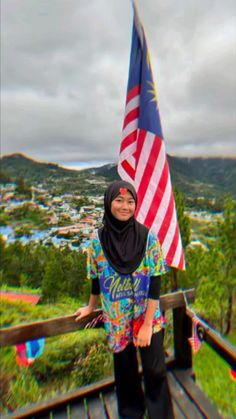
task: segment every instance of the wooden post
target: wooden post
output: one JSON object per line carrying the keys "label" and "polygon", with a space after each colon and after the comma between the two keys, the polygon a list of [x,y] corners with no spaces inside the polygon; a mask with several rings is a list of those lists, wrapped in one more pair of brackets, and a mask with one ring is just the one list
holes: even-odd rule
{"label": "wooden post", "polygon": [[176,291],[178,288],[177,272],[177,269],[172,267],[171,269],[172,273],[172,291]]}
{"label": "wooden post", "polygon": [[187,316],[185,307],[181,307],[173,309],[173,319],[174,339],[174,343],[175,363],[177,367],[186,369],[188,368],[192,368],[192,354],[191,347],[187,338],[191,337],[192,331],[192,324],[191,319]]}

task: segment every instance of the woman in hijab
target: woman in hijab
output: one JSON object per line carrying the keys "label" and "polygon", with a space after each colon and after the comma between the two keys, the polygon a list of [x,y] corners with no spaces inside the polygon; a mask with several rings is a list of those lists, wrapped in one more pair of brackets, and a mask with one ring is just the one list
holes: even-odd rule
{"label": "woman in hijab", "polygon": [[[98,230],[97,237],[91,241],[88,251],[88,275],[92,282],[90,299],[87,306],[77,310],[77,321],[89,314],[97,307],[98,301],[100,295],[108,344],[113,353],[114,359],[114,370],[119,416],[126,419],[142,419],[147,411],[149,419],[166,419],[173,418],[171,400],[166,375],[166,371],[163,347],[163,339],[161,315],[159,307],[160,283],[160,276],[166,272],[165,263],[157,236],[135,219],[135,210],[137,206],[137,195],[135,189],[130,183],[123,181],[116,181],[109,186],[105,193],[104,200],[104,208],[103,227]],[[139,348],[143,371],[144,385],[145,392],[143,392],[140,375],[138,371],[137,348]]]}

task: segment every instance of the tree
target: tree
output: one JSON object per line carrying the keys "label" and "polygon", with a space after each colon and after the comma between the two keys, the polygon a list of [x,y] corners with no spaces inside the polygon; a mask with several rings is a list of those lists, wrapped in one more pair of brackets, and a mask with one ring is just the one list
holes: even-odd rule
{"label": "tree", "polygon": [[[221,333],[227,334],[231,331],[231,327],[233,312],[233,305],[235,285],[236,269],[236,221],[235,202],[228,196],[224,202],[224,210],[222,219],[218,221],[213,234],[214,239],[210,241],[208,245],[209,249],[198,256],[198,263],[193,266],[194,270],[188,272],[194,274],[198,278],[197,295],[197,303],[198,307],[213,324],[220,329]],[[198,276],[197,271],[200,271]]]}
{"label": "tree", "polygon": [[183,193],[182,193],[175,188],[174,189],[174,194],[176,207],[178,222],[180,230],[182,241],[183,247],[186,248],[190,242],[190,220],[188,216],[186,215],[185,210],[185,199]]}
{"label": "tree", "polygon": [[6,253],[6,244],[4,239],[2,235],[0,235],[0,262],[1,266],[0,273],[0,285],[2,285],[4,281],[4,272]]}
{"label": "tree", "polygon": [[22,263],[24,251],[24,247],[20,241],[16,240],[15,242],[8,245],[5,250],[5,254],[3,266],[4,272],[4,277],[9,285],[18,286],[19,286],[20,275],[22,272]]}
{"label": "tree", "polygon": [[226,319],[226,325],[225,334],[228,334],[231,328],[232,315],[233,309],[233,301],[236,282],[235,277],[236,279],[236,203],[231,196],[227,196],[224,203],[223,219],[218,221],[217,228],[218,235],[217,244],[219,248],[221,257],[221,269],[224,276],[224,284],[227,290],[227,302],[228,300]]}
{"label": "tree", "polygon": [[[184,195],[179,191],[175,188],[174,189],[174,195],[176,207],[177,217],[181,236],[182,240],[182,244],[184,249],[187,247],[190,242],[190,221],[189,217],[185,214],[185,206]],[[175,290],[178,288],[177,271],[177,269],[173,268],[172,269],[172,289]]]}
{"label": "tree", "polygon": [[20,177],[16,179],[16,192],[27,197],[31,198],[32,196],[32,194],[31,187],[27,185],[22,177]]}
{"label": "tree", "polygon": [[0,171],[0,181],[2,184],[6,184],[11,182],[12,180],[10,176],[5,172],[4,173],[1,169]]}
{"label": "tree", "polygon": [[42,282],[42,295],[44,300],[52,302],[55,302],[62,293],[63,288],[64,276],[62,268],[58,260],[54,255],[53,257],[49,259],[47,263],[46,262],[45,273]]}

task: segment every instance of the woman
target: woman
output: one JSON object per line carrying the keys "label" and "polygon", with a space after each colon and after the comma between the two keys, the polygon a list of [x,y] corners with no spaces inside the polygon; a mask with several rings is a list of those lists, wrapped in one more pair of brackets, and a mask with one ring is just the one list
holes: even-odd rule
{"label": "woman", "polygon": [[[171,400],[167,382],[163,346],[163,339],[161,319],[161,314],[159,308],[160,276],[166,272],[165,264],[158,238],[135,219],[135,210],[137,206],[137,195],[135,189],[130,183],[123,181],[116,181],[109,186],[105,193],[104,200],[104,208],[103,227],[98,230],[97,238],[93,239],[88,250],[88,275],[92,282],[92,288],[88,306],[81,308],[77,311],[77,321],[89,314],[97,307],[99,295],[100,294],[104,318],[104,325],[107,335],[108,344],[114,355],[114,371],[119,415],[122,418],[142,419],[147,409],[149,419],[168,418],[173,418]],[[137,348],[139,348],[143,371],[145,395],[143,391],[138,371]]]}

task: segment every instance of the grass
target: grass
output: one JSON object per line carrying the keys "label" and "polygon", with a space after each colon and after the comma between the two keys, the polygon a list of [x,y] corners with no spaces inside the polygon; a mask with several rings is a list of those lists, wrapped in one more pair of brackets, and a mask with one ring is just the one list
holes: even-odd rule
{"label": "grass", "polygon": [[[236,391],[236,384],[230,376],[230,366],[217,355],[207,344],[203,343],[198,353],[193,357],[193,368],[196,375],[196,381],[199,386],[209,398],[217,407],[224,418],[236,418],[236,401],[235,397]],[[231,343],[236,342],[236,332],[230,336]]]}
{"label": "grass", "polygon": [[[45,348],[41,357],[37,359],[30,367],[19,366],[16,362],[14,346],[5,347],[1,349],[1,383],[0,387],[1,399],[0,413],[7,413],[9,408],[13,410],[41,400],[47,400],[57,395],[62,394],[79,387],[99,380],[112,373],[112,355],[108,349],[104,330],[100,329],[86,330],[67,334],[46,339]],[[73,313],[82,304],[76,299],[66,298],[55,305],[45,304],[35,306],[19,301],[10,301],[4,300],[0,301],[0,305],[1,327],[7,327],[15,325],[49,318],[62,316]],[[7,287],[7,290],[16,291],[16,288],[11,287]],[[36,291],[34,290],[25,288],[20,291]]]}
{"label": "grass", "polygon": [[[46,400],[57,395],[98,380],[112,373],[112,356],[107,346],[104,330],[86,330],[47,339],[43,355],[28,368],[18,366],[15,359],[15,350],[13,346],[1,349],[1,392],[3,396],[4,406],[9,405],[14,409],[41,400]],[[193,368],[196,374],[197,383],[217,407],[224,418],[236,418],[235,389],[236,385],[230,376],[230,368],[207,344],[203,343],[199,352],[193,358]],[[18,301],[14,302],[3,300],[0,303],[1,326],[4,327],[38,320],[51,318],[73,313],[81,305],[78,299],[66,298],[55,305],[51,304],[39,304],[35,306]],[[167,329],[165,335],[165,349],[172,347],[172,313],[167,311]],[[231,343],[236,344],[236,333],[232,333],[229,337]],[[21,288],[22,292],[37,291],[29,288]],[[16,291],[14,287],[8,287],[4,289]]]}
{"label": "grass", "polygon": [[33,288],[25,286],[18,287],[12,286],[6,284],[2,284],[1,287],[1,291],[18,292],[24,293],[37,294],[41,294],[41,289],[39,288]]}
{"label": "grass", "polygon": [[[24,323],[29,323],[35,321],[73,314],[77,308],[81,306],[81,302],[77,299],[67,297],[63,300],[62,300],[56,304],[40,304],[40,303],[35,306],[26,303],[22,301],[16,301],[0,300],[0,309],[1,327],[7,327]],[[29,290],[28,288],[18,288],[18,291],[25,292]],[[12,288],[8,287],[7,290],[16,291],[16,288]]]}

